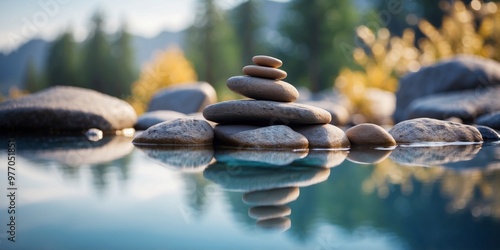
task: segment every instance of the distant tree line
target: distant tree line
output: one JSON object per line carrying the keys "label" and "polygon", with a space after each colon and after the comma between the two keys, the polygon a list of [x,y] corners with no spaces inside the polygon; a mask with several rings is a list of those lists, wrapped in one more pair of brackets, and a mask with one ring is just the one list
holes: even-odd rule
{"label": "distant tree line", "polygon": [[131,85],[137,78],[137,70],[134,64],[134,53],[131,42],[131,35],[127,32],[125,27],[122,27],[112,38],[103,31],[103,17],[101,13],[96,13],[92,19],[92,28],[86,41],[81,44],[76,43],[73,37],[72,31],[68,30],[58,37],[51,45],[46,59],[45,68],[37,71],[32,60],[29,61],[25,72],[24,81],[24,89],[33,92],[50,86],[61,85],[78,86],[93,89],[117,97],[124,98],[130,94]]}
{"label": "distant tree line", "polygon": [[[194,23],[186,31],[183,47],[187,58],[193,65],[199,80],[211,83],[220,93],[225,91],[225,81],[231,76],[242,74],[241,69],[245,64],[251,64],[251,56],[259,54],[266,54],[278,57],[284,61],[283,69],[289,73],[286,82],[307,87],[315,92],[330,88],[342,67],[356,68],[352,58],[352,50],[359,45],[355,36],[356,27],[363,23],[375,23],[398,33],[404,28],[411,27],[414,18],[431,17],[431,21],[441,16],[443,12],[436,1],[366,1],[368,10],[355,6],[356,2],[345,0],[293,0],[289,1],[276,31],[265,32],[266,22],[264,16],[266,0],[246,0],[234,8],[225,10],[219,0],[197,0]],[[138,78],[138,71],[135,67],[131,42],[131,36],[124,27],[112,37],[103,31],[103,16],[97,13],[92,20],[92,29],[87,40],[81,45],[75,43],[71,31],[67,31],[54,41],[48,55],[45,68],[37,71],[32,60],[26,67],[24,80],[25,88],[31,92],[49,86],[64,84],[91,88],[115,96],[123,98],[130,95],[132,83]]]}

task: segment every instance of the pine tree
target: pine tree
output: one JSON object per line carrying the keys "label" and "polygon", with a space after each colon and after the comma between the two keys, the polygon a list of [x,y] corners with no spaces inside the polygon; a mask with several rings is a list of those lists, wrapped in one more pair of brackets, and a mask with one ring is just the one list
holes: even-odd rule
{"label": "pine tree", "polygon": [[287,70],[289,75],[287,79],[293,83],[302,83],[310,87],[313,92],[317,92],[330,86],[341,67],[349,64],[352,60],[349,54],[345,55],[342,51],[342,46],[350,45],[354,47],[354,37],[355,25],[357,20],[356,13],[351,1],[345,0],[330,1],[326,0],[292,0],[280,26],[280,32],[285,42],[276,48],[280,57],[286,62],[282,68]]}
{"label": "pine tree", "polygon": [[118,91],[122,97],[130,95],[130,91],[132,83],[136,80],[137,75],[136,68],[134,62],[134,53],[131,42],[132,42],[132,36],[126,30],[124,25],[119,32],[118,37],[113,45],[113,61],[115,81],[116,86]]}
{"label": "pine tree", "polygon": [[87,40],[83,50],[83,55],[84,59],[83,64],[83,68],[86,86],[92,89],[111,95],[119,97],[122,95],[121,91],[113,74],[113,61],[111,51],[111,47],[107,38],[107,36],[103,29],[103,17],[100,13],[96,13],[92,19],[93,25],[93,31],[90,35],[90,38]]}
{"label": "pine tree", "polygon": [[238,59],[238,49],[232,28],[225,17],[225,13],[219,7],[214,0],[198,0],[198,13],[194,23],[188,30],[187,39],[187,56],[194,65],[201,81],[206,81],[215,86],[217,90],[222,90],[226,80],[230,76],[240,74],[241,66]]}
{"label": "pine tree", "polygon": [[54,41],[50,49],[45,63],[46,67],[45,72],[46,72],[47,82],[48,86],[62,85],[79,86],[81,83],[77,73],[77,46],[73,38],[71,30],[68,30]]}
{"label": "pine tree", "polygon": [[35,92],[42,89],[43,87],[43,82],[37,71],[33,58],[29,58],[27,64],[23,79],[23,90],[30,92]]}
{"label": "pine tree", "polygon": [[237,39],[240,45],[241,65],[245,65],[252,64],[251,58],[257,54],[266,54],[266,48],[262,41],[263,41],[261,32],[262,22],[262,18],[259,10],[261,2],[257,0],[247,0],[234,8],[232,11],[232,21],[234,24]]}

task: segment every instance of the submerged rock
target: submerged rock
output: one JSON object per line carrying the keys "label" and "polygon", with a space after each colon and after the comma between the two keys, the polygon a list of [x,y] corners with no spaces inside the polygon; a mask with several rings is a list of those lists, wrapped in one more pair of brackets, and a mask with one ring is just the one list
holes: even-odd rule
{"label": "submerged rock", "polygon": [[214,135],[211,125],[207,121],[191,118],[179,118],[174,120],[157,124],[149,128],[135,137],[132,143],[139,144],[161,144],[174,145],[178,144],[187,145],[208,144],[212,144]]}
{"label": "submerged rock", "polygon": [[459,55],[430,66],[423,68],[417,72],[408,74],[401,79],[399,85],[399,89],[396,94],[397,102],[394,118],[395,123],[409,118],[405,115],[408,114],[407,108],[416,99],[433,94],[463,90],[472,90],[500,84],[500,63],[493,60],[467,55]]}
{"label": "submerged rock", "polygon": [[159,110],[167,110],[176,111],[185,114],[200,112],[207,106],[217,102],[217,97],[215,89],[208,83],[204,82],[194,82],[196,83],[185,84],[181,84],[165,88],[157,92],[152,98],[148,106],[148,112]]}
{"label": "submerged rock", "polygon": [[481,134],[482,137],[484,141],[488,140],[492,141],[496,141],[500,140],[500,134],[493,129],[489,127],[485,126],[477,125],[475,126]]}
{"label": "submerged rock", "polygon": [[365,124],[360,124],[350,128],[346,132],[347,136],[352,145],[369,145],[390,146],[395,146],[396,142],[392,136],[383,128],[375,124],[367,123],[363,123]]}
{"label": "submerged rock", "polygon": [[57,86],[20,98],[7,101],[0,104],[0,128],[11,130],[24,130],[29,131],[38,130],[68,130],[80,132],[92,128],[96,128],[105,132],[118,130],[126,128],[131,128],[135,124],[137,117],[135,112],[131,105],[124,101],[117,98],[100,93],[96,91],[82,88],[65,86]]}
{"label": "submerged rock", "polygon": [[482,142],[482,137],[479,131],[473,126],[427,118],[418,118],[401,122],[395,125],[389,132],[398,143],[430,142]]}
{"label": "submerged rock", "polygon": [[312,125],[295,127],[294,130],[299,133],[306,137],[309,143],[309,148],[346,148],[350,147],[350,142],[348,138],[344,132],[339,128],[329,124],[325,124],[323,125]]}

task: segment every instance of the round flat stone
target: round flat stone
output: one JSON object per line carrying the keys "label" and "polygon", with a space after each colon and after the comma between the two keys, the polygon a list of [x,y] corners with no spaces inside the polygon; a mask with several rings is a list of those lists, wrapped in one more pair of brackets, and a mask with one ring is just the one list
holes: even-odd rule
{"label": "round flat stone", "polygon": [[280,80],[286,78],[288,74],[284,71],[280,69],[261,66],[251,65],[249,65],[244,67],[243,68],[242,72],[246,75],[270,79],[276,79]]}
{"label": "round flat stone", "polygon": [[254,100],[233,100],[217,103],[206,107],[203,113],[204,117],[208,120],[223,124],[249,124],[272,125],[284,124],[287,125],[314,124],[328,124],[331,120],[331,116],[329,112],[320,108],[302,104],[292,103],[285,103],[268,101]]}
{"label": "round flat stone", "polygon": [[245,193],[242,198],[244,203],[254,206],[284,205],[291,202],[296,200],[299,196],[300,192],[298,187],[284,187],[286,188],[281,188],[266,190],[262,190],[250,192]]}
{"label": "round flat stone", "polygon": [[285,102],[292,102],[298,99],[299,93],[297,89],[292,85],[284,81],[267,79],[255,77],[247,76],[235,76],[227,79],[227,84],[228,88],[235,92],[247,97],[260,100],[265,100]]}
{"label": "round flat stone", "polygon": [[257,55],[252,58],[252,60],[255,64],[266,67],[278,68],[282,66],[282,61],[276,58],[268,56],[262,55]]}

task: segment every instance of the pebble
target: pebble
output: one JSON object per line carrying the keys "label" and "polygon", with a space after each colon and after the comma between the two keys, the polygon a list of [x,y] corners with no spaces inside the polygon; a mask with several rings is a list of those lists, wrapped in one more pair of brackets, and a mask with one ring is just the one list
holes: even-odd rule
{"label": "pebble", "polygon": [[242,71],[245,75],[262,78],[271,79],[275,79],[279,80],[283,79],[287,77],[287,73],[284,71],[280,69],[261,66],[252,65],[248,65],[244,67],[243,67]]}
{"label": "pebble", "polygon": [[212,144],[214,135],[211,125],[207,121],[190,118],[179,118],[174,120],[157,124],[149,128],[135,137],[133,141],[134,144],[161,144],[174,145],[178,144],[187,145]]}
{"label": "pebble", "polygon": [[375,124],[367,123],[363,123],[350,128],[345,132],[348,138],[352,145],[370,145],[391,146],[395,146],[396,142],[392,136],[383,128]]}
{"label": "pebble", "polygon": [[248,76],[235,76],[227,79],[227,87],[233,91],[247,97],[259,100],[267,100],[281,102],[292,102],[298,99],[299,93],[296,88],[292,85],[286,82],[278,80],[273,80],[254,77]]}
{"label": "pebble", "polygon": [[485,126],[477,125],[475,126],[481,134],[484,141],[488,140],[492,141],[496,141],[500,140],[500,134],[493,129],[489,127]]}
{"label": "pebble", "polygon": [[279,149],[283,148],[298,149],[308,148],[308,142],[306,138],[300,134],[294,131],[289,127],[282,125],[277,125],[264,127],[229,125],[218,125],[214,128],[216,139],[220,144],[253,148],[270,148]]}
{"label": "pebble", "polygon": [[219,123],[238,124],[259,124],[263,125],[284,124],[290,125],[313,124],[328,124],[331,120],[331,116],[329,112],[319,108],[302,104],[290,103],[284,103],[268,101],[254,100],[235,100],[222,102],[208,106],[203,112],[204,117],[208,120]]}
{"label": "pebble", "polygon": [[418,118],[416,119],[406,120],[395,125],[389,132],[398,143],[430,142],[482,142],[482,137],[480,133],[475,127],[468,125],[428,118]]}
{"label": "pebble", "polygon": [[322,125],[314,125],[295,127],[294,130],[299,133],[306,137],[309,143],[309,148],[347,148],[351,145],[349,140],[344,131],[337,127],[330,124],[326,124]]}
{"label": "pebble", "polygon": [[298,187],[286,187],[284,188],[279,188],[268,190],[263,190],[250,192],[243,194],[243,201],[247,204],[253,206],[262,206],[279,205],[283,205],[291,202],[296,200],[299,196],[300,192]]}
{"label": "pebble", "polygon": [[276,58],[269,56],[268,56],[263,55],[253,56],[252,60],[255,64],[266,67],[277,68],[281,67],[283,63],[282,62],[282,61]]}

